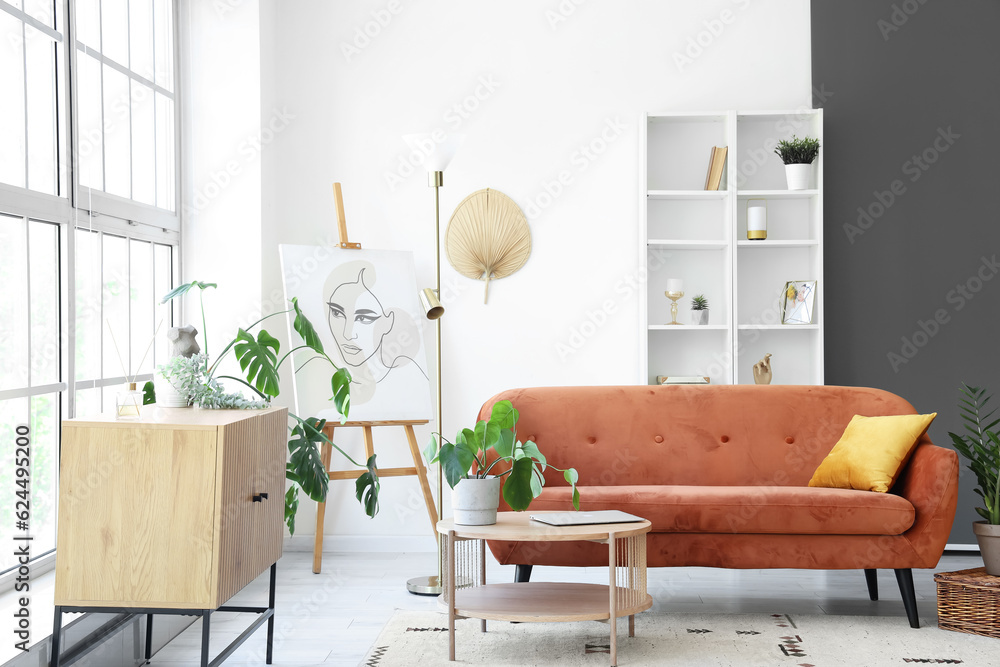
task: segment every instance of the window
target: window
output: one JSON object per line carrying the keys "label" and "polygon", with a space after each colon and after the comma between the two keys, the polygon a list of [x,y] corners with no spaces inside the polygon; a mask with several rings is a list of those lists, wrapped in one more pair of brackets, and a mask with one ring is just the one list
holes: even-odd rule
{"label": "window", "polygon": [[174,55],[173,42],[173,0],[80,0],[76,5],[76,63],[79,117],[78,125],[80,161],[79,186],[170,211],[176,210]]}
{"label": "window", "polygon": [[[172,325],[172,305],[160,306],[157,300],[174,286],[179,241],[175,40],[174,0],[0,0],[0,213],[0,334],[0,436],[12,443],[16,426],[31,426],[31,531],[35,558],[55,547],[60,420],[109,409],[127,375],[143,383],[166,357],[165,329]],[[5,499],[0,502],[0,543],[9,544],[14,532],[14,503]],[[0,485],[14,489],[13,449],[0,449]],[[10,549],[0,552],[0,575],[15,563]]]}

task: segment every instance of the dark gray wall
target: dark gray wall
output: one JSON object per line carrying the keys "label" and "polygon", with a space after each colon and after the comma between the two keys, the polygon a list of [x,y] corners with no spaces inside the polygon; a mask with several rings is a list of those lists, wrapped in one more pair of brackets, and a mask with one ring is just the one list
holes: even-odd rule
{"label": "dark gray wall", "polygon": [[[921,412],[939,412],[929,432],[935,443],[947,446],[949,432],[961,429],[955,401],[960,383],[987,386],[1000,393],[1000,266],[992,262],[1000,257],[1000,161],[1000,4],[991,0],[812,0],[812,65],[815,105],[825,108],[825,213],[826,383],[884,388],[905,397]],[[950,542],[974,544],[970,523],[977,519],[973,476],[963,464],[958,510]]]}

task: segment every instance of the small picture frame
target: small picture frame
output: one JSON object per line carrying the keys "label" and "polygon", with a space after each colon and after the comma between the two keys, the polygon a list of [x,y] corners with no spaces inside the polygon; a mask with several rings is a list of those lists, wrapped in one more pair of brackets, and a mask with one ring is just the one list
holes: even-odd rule
{"label": "small picture frame", "polygon": [[806,325],[815,323],[815,314],[817,281],[813,280],[787,281],[780,298],[781,306],[781,323],[788,325]]}

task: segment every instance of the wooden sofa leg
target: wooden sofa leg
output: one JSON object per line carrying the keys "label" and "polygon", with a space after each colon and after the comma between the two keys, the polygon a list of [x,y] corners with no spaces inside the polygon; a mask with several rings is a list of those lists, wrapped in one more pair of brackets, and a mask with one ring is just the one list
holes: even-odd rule
{"label": "wooden sofa leg", "polygon": [[900,590],[903,602],[911,628],[920,628],[916,602],[915,593],[911,569],[896,569],[895,574]]}
{"label": "wooden sofa leg", "polygon": [[877,570],[873,569],[865,569],[864,571],[868,590],[870,598],[873,602],[878,600]]}
{"label": "wooden sofa leg", "polygon": [[515,567],[515,575],[514,579],[515,583],[525,583],[529,582],[533,566],[531,565],[527,565],[517,564]]}

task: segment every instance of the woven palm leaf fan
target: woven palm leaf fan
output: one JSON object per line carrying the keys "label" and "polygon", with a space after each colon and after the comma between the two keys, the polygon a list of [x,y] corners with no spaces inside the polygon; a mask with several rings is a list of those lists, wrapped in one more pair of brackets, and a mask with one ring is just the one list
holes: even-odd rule
{"label": "woven palm leaf fan", "polygon": [[489,281],[506,277],[520,269],[526,263],[531,251],[530,230],[525,216],[517,204],[502,192],[487,188],[472,193],[457,206],[448,224],[445,235],[445,247],[448,260],[459,273],[469,278],[486,281],[484,303],[488,303]]}

